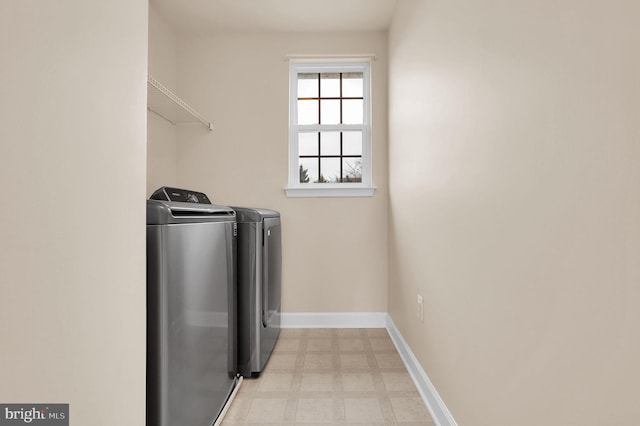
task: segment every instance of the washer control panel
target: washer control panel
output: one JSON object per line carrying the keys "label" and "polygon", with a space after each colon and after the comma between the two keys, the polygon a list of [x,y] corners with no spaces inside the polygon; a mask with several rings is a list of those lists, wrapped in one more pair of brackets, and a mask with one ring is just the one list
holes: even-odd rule
{"label": "washer control panel", "polygon": [[183,202],[205,204],[212,204],[208,197],[204,193],[195,191],[169,187],[161,187],[152,194],[151,199],[167,201]]}

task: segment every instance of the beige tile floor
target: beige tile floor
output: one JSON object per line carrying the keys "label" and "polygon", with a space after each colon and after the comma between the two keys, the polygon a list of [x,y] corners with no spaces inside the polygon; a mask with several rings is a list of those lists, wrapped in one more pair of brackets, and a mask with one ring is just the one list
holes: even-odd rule
{"label": "beige tile floor", "polygon": [[223,422],[222,426],[249,425],[328,425],[434,425],[386,330],[382,329],[283,329],[277,344],[265,370],[258,379],[245,379]]}

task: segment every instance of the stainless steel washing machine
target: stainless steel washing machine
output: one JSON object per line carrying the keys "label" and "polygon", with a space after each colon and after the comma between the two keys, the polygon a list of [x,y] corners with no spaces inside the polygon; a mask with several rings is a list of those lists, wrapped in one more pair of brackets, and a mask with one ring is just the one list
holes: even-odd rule
{"label": "stainless steel washing machine", "polygon": [[256,377],[263,371],[272,352],[280,332],[281,300],[281,266],[282,262],[281,245],[281,227],[280,214],[274,210],[238,207],[232,207],[236,212],[238,227],[237,249],[238,305],[238,372],[245,377]]}
{"label": "stainless steel washing machine", "polygon": [[157,190],[147,204],[147,426],[201,425],[209,426],[215,422],[236,385],[236,326],[235,257],[237,228],[234,211],[229,207],[213,205],[204,194],[193,191],[165,187]]}

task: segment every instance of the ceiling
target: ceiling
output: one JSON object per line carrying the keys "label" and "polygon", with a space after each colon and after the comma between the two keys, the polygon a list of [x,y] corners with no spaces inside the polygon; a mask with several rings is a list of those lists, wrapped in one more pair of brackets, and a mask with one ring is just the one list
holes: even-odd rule
{"label": "ceiling", "polygon": [[173,29],[180,33],[189,33],[208,34],[224,32],[305,32],[382,31],[387,30],[394,12],[397,0],[179,0],[150,0],[151,6],[159,12]]}

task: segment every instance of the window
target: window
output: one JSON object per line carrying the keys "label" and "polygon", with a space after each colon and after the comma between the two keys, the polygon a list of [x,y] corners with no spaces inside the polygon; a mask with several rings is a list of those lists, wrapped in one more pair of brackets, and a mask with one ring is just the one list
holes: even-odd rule
{"label": "window", "polygon": [[292,63],[290,78],[290,131],[289,186],[286,190],[287,196],[371,196],[375,188],[371,185],[370,101],[369,62],[324,64],[314,63]]}

